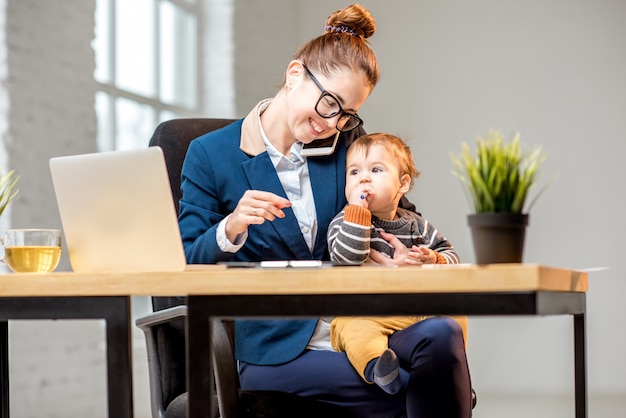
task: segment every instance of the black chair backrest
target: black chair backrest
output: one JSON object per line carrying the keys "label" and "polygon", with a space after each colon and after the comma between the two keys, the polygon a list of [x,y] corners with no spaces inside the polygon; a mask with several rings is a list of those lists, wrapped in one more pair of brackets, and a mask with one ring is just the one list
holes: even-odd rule
{"label": "black chair backrest", "polygon": [[218,119],[196,118],[190,118],[186,119],[175,119],[163,122],[157,126],[149,143],[150,146],[159,146],[163,149],[177,213],[179,209],[179,201],[181,197],[181,174],[183,162],[189,145],[192,140],[206,133],[216,130],[229,124],[235,121],[234,119]]}

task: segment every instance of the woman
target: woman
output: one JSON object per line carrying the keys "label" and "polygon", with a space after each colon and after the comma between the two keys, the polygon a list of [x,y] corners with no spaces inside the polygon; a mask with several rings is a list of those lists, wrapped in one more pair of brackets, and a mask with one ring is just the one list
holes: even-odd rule
{"label": "woman", "polygon": [[[357,113],[378,81],[379,72],[376,58],[367,40],[375,31],[375,21],[363,6],[353,5],[333,13],[327,20],[324,34],[301,46],[287,67],[283,85],[274,98],[260,102],[247,117],[220,130],[204,135],[191,143],[183,168],[179,222],[188,263],[214,263],[222,261],[253,261],[285,259],[328,259],[326,235],[330,221],[345,205],[345,159],[347,147],[352,140],[364,133]],[[424,321],[394,334],[389,341],[401,360],[403,389],[393,396],[361,380],[343,353],[333,351],[330,343],[328,319],[236,321],[236,356],[239,361],[241,388],[252,390],[276,390],[294,393],[341,405],[359,417],[470,417],[470,382],[461,329],[450,320],[438,319]],[[332,151],[315,157],[307,147],[329,137]],[[376,253],[370,256],[375,261],[385,263],[403,263],[402,244],[393,260]]]}

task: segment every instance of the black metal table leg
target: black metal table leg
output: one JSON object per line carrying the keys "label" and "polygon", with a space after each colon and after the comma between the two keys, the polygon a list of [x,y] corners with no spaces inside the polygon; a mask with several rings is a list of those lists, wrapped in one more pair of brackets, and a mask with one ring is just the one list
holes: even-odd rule
{"label": "black metal table leg", "polygon": [[128,323],[131,308],[129,298],[122,298],[108,304],[109,308],[106,319],[107,364],[108,406],[108,416],[112,418],[133,417],[132,380],[132,364],[131,329]]}
{"label": "black metal table leg", "polygon": [[0,386],[1,393],[0,395],[0,418],[9,418],[9,385],[8,340],[8,320],[0,321]]}
{"label": "black metal table leg", "polygon": [[209,318],[201,303],[197,304],[188,304],[188,315],[186,323],[186,328],[187,342],[186,346],[187,354],[187,377],[188,399],[188,409],[187,414],[188,418],[203,418],[210,417],[212,409],[211,401],[212,397],[207,395],[213,393],[213,373],[211,361],[212,361],[210,336],[212,332]]}
{"label": "black metal table leg", "polygon": [[574,355],[575,367],[575,414],[576,418],[587,418],[588,409],[587,402],[587,381],[586,358],[586,354],[585,313],[573,315],[574,321],[574,346],[575,351]]}
{"label": "black metal table leg", "polygon": [[8,337],[8,320],[17,319],[25,320],[42,319],[104,319],[106,323],[107,361],[108,414],[109,418],[133,418],[131,325],[130,296],[88,297],[71,296],[73,297],[14,297],[0,298],[0,366],[2,398],[0,418],[9,418]]}

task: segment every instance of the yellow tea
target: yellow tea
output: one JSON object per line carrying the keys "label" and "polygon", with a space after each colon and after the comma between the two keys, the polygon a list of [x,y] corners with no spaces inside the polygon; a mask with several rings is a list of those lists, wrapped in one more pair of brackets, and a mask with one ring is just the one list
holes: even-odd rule
{"label": "yellow tea", "polygon": [[12,247],[5,247],[5,256],[7,265],[16,273],[43,273],[52,272],[57,266],[60,260],[61,250],[61,246],[14,246]]}

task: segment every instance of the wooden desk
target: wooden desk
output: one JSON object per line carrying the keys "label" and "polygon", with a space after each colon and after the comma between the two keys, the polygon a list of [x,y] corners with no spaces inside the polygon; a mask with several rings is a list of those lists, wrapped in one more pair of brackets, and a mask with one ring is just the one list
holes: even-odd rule
{"label": "wooden desk", "polygon": [[231,269],[221,275],[221,283],[209,291],[194,289],[188,292],[187,345],[187,365],[189,418],[197,418],[210,416],[212,398],[205,395],[212,392],[212,365],[210,354],[211,317],[292,317],[350,315],[412,315],[429,314],[454,315],[572,315],[574,324],[575,380],[575,418],[587,418],[587,402],[585,328],[586,292],[588,288],[588,277],[586,273],[535,265],[492,265],[487,266],[431,266],[424,268],[340,267],[312,269]]}
{"label": "wooden desk", "polygon": [[105,277],[100,276],[96,284],[93,277],[70,272],[45,274],[0,274],[0,418],[8,418],[10,414],[9,395],[8,320],[59,319],[104,319],[106,323],[108,415],[111,418],[131,418],[133,414],[132,383],[131,318],[130,294],[109,291],[110,286]]}
{"label": "wooden desk", "polygon": [[[464,265],[390,268],[378,267],[326,267],[311,269],[227,269],[220,265],[197,271],[145,273],[60,273],[26,275],[0,274],[0,321],[13,319],[60,318],[104,318],[107,322],[107,349],[109,416],[117,418],[132,417],[132,388],[130,332],[130,296],[161,296],[188,295],[188,327],[187,358],[190,418],[209,416],[212,367],[209,353],[210,317],[270,317],[334,315],[389,315],[420,314],[497,315],[574,315],[576,418],[587,417],[586,357],[585,350],[585,306],[588,278],[587,273],[536,265],[502,265],[479,266]],[[7,393],[2,417],[8,417],[8,380],[2,380],[2,391]],[[0,357],[7,344],[6,332],[0,332]],[[0,359],[0,372],[7,371],[8,364]]]}
{"label": "wooden desk", "polygon": [[[79,274],[71,272],[60,272],[47,274],[0,274],[0,418],[8,418],[10,413],[9,392],[8,320],[25,319],[104,319],[106,323],[108,417],[113,418],[133,418],[132,377],[131,316],[130,295],[149,295],[151,291],[150,286],[140,287],[144,282],[140,280],[133,280],[133,276],[140,276],[144,279],[152,274],[135,275],[127,274]],[[165,277],[158,274],[152,276]]]}

